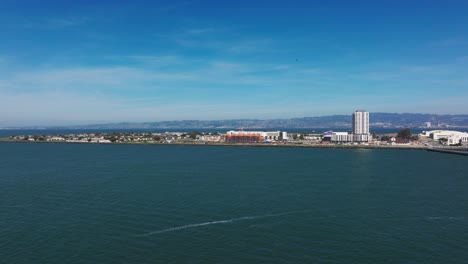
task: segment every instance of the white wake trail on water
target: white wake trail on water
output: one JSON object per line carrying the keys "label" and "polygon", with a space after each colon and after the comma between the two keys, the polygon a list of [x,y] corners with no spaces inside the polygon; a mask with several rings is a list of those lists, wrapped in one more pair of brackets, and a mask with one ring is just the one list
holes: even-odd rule
{"label": "white wake trail on water", "polygon": [[150,232],[146,234],[142,235],[143,236],[148,236],[165,233],[170,232],[177,231],[185,229],[193,228],[210,225],[232,223],[240,221],[250,220],[263,218],[274,217],[292,214],[304,212],[308,212],[310,210],[304,210],[302,211],[293,211],[281,213],[273,214],[269,214],[253,216],[248,216],[244,217],[221,220],[207,222],[191,224],[180,226],[164,229]]}

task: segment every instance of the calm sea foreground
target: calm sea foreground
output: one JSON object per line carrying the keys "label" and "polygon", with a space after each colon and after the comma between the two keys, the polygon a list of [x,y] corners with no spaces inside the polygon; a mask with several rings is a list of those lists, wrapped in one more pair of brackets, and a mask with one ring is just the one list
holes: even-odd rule
{"label": "calm sea foreground", "polygon": [[468,258],[468,157],[417,150],[325,149],[181,146],[100,145],[0,143],[0,263],[374,263],[465,263]]}

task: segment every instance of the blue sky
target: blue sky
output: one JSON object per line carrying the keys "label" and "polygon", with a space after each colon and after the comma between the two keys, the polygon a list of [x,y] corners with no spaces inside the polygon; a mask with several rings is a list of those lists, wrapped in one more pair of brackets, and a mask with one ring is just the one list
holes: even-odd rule
{"label": "blue sky", "polygon": [[399,112],[453,114],[468,114],[468,1],[373,1],[254,1],[107,1],[48,1],[1,1],[0,5],[0,127],[30,125],[63,125],[129,121],[133,122],[192,119],[283,118],[340,114],[349,114],[358,108],[373,112]]}

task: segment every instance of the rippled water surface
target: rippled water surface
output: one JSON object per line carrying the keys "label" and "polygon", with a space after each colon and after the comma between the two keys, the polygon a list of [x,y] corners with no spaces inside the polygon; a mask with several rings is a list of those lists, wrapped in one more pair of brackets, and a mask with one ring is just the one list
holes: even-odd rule
{"label": "rippled water surface", "polygon": [[176,146],[39,144],[17,143],[1,143],[0,148],[0,263],[374,263],[465,263],[468,258],[468,157],[413,150],[384,150]]}

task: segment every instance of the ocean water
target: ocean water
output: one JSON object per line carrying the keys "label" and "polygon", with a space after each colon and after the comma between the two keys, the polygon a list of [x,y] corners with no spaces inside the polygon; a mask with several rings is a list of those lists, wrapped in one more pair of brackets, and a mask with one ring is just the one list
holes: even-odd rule
{"label": "ocean water", "polygon": [[0,263],[468,263],[468,157],[416,150],[320,149],[302,148],[177,146],[46,144],[18,143],[0,143]]}

